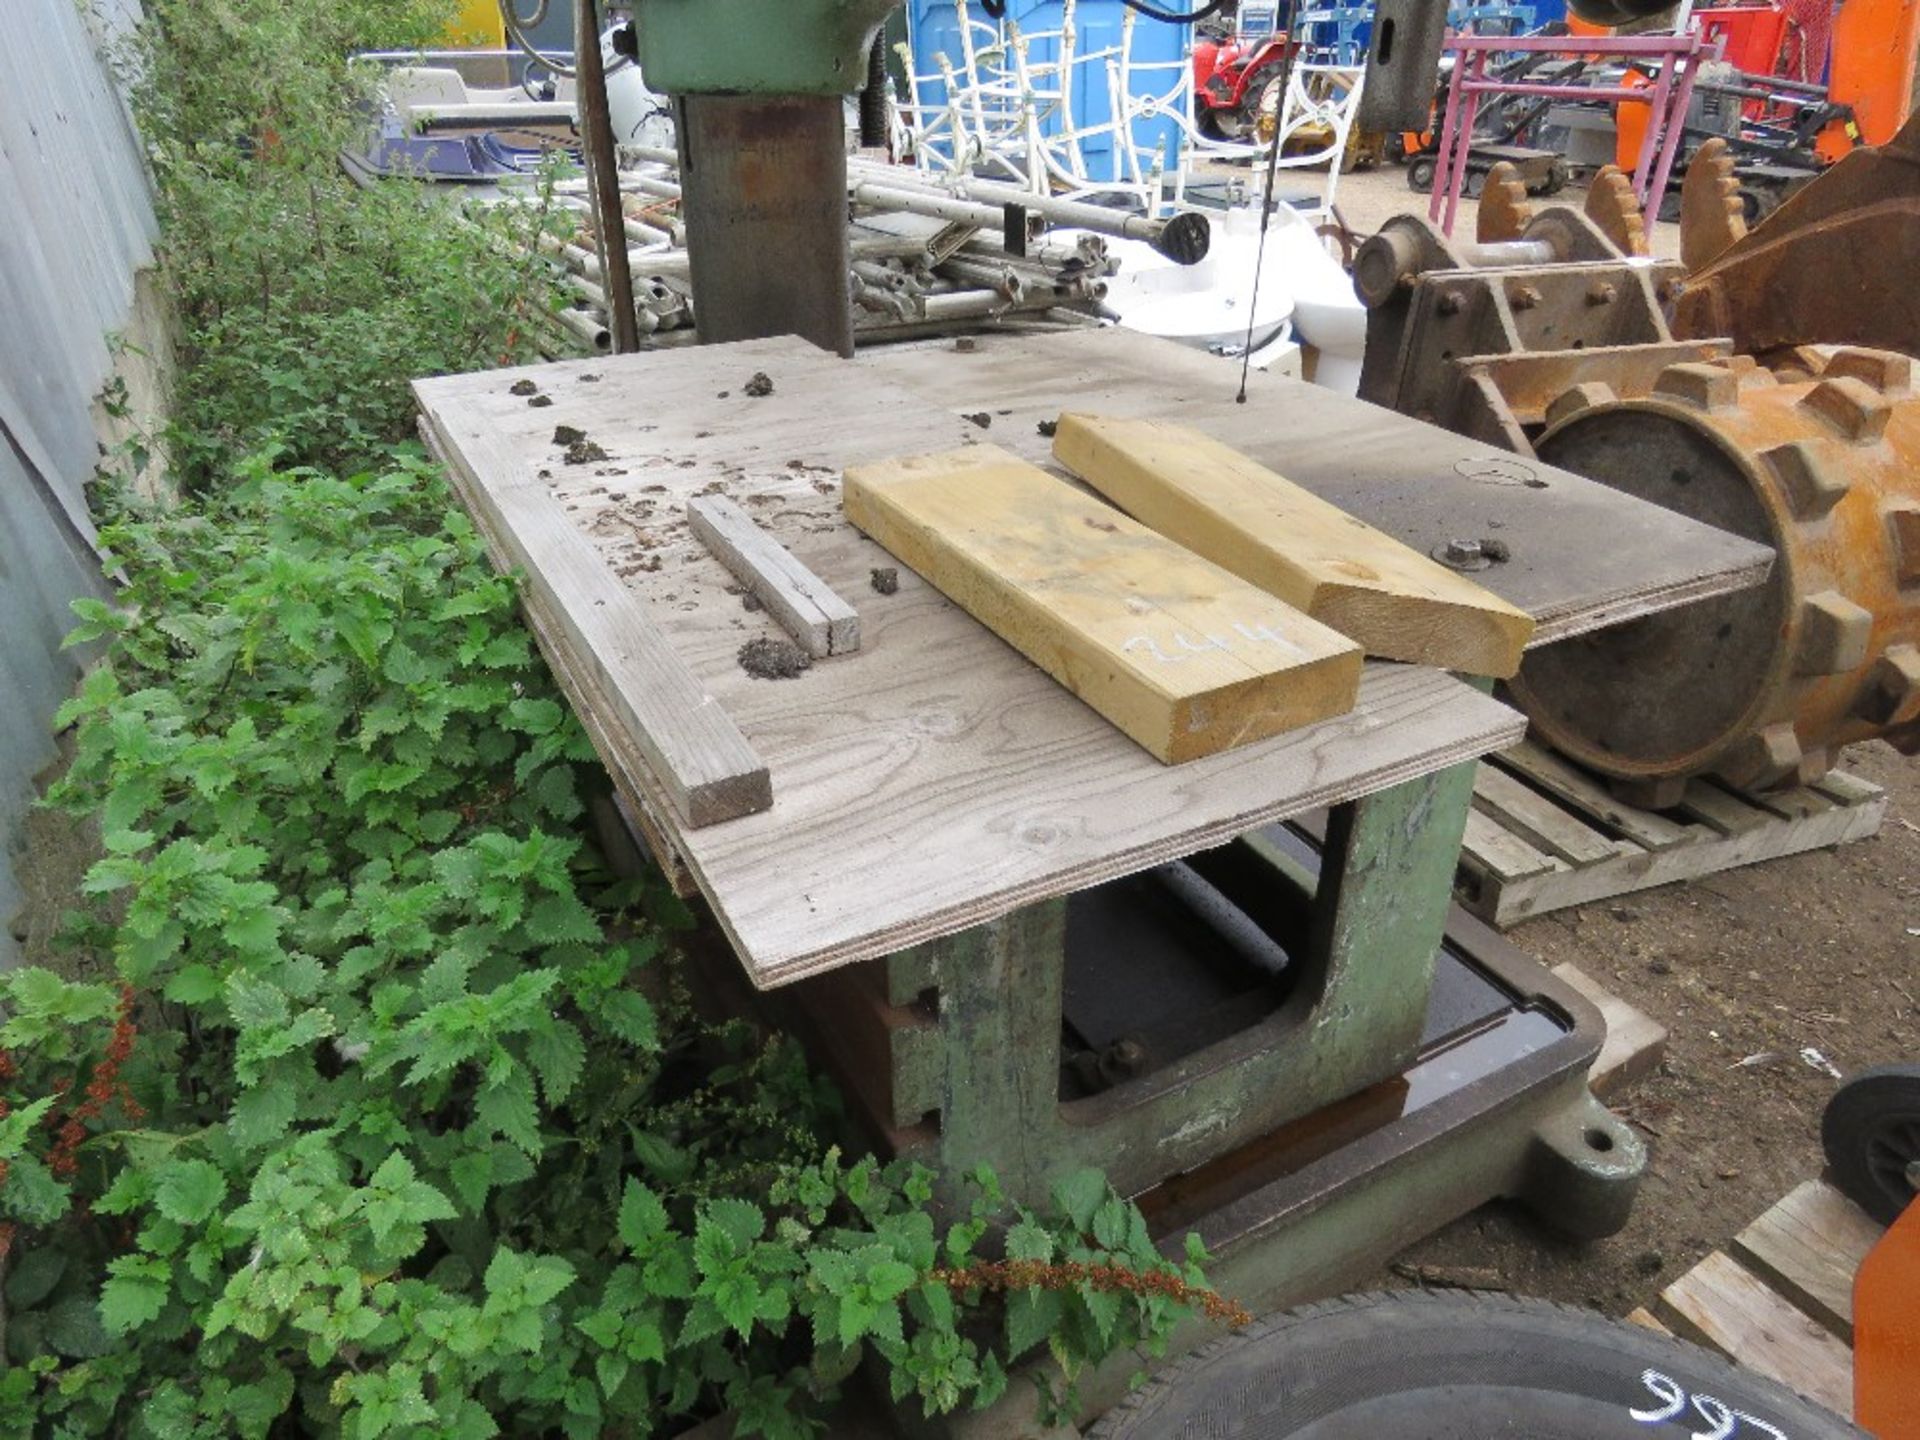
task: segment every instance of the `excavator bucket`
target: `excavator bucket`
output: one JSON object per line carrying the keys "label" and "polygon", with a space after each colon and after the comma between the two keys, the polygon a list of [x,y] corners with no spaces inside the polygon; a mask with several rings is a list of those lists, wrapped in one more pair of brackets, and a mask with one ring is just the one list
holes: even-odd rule
{"label": "excavator bucket", "polygon": [[1675,311],[1674,332],[1681,338],[1732,337],[1737,353],[1759,354],[1807,343],[1842,344],[1920,354],[1920,290],[1910,282],[1920,263],[1920,114],[1919,110],[1887,144],[1849,154],[1740,239],[1692,273]]}

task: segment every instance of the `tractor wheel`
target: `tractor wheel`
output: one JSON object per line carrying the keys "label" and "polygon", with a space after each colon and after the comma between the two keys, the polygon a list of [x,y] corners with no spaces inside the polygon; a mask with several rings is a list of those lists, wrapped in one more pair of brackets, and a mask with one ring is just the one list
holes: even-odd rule
{"label": "tractor wheel", "polygon": [[1822,1126],[1822,1142],[1834,1185],[1880,1223],[1891,1225],[1920,1194],[1920,1064],[1887,1065],[1861,1072],[1842,1085],[1826,1106]]}
{"label": "tractor wheel", "polygon": [[1750,228],[1757,225],[1781,205],[1781,194],[1775,189],[1744,185],[1738,188],[1737,194],[1742,206],[1743,217]]}
{"label": "tractor wheel", "polygon": [[1243,115],[1247,133],[1263,143],[1269,143],[1277,133],[1284,97],[1285,65],[1279,61],[1272,61],[1254,71],[1249,77],[1243,92]]}
{"label": "tractor wheel", "polygon": [[1840,1440],[1863,1432],[1785,1388],[1689,1344],[1571,1307],[1505,1296],[1406,1292],[1346,1298],[1268,1319],[1196,1352],[1129,1397],[1088,1431],[1088,1440],[1168,1440],[1201,1435],[1242,1440],[1474,1440],[1671,1440],[1704,1435],[1783,1435],[1798,1440]]}
{"label": "tractor wheel", "polygon": [[1410,189],[1420,193],[1430,193],[1433,187],[1437,166],[1436,157],[1429,155],[1417,155],[1408,162],[1406,177]]}
{"label": "tractor wheel", "polygon": [[1237,129],[1231,132],[1224,126],[1235,124],[1232,112],[1220,107],[1196,107],[1196,126],[1202,135],[1210,139],[1225,141],[1237,140],[1242,132]]}

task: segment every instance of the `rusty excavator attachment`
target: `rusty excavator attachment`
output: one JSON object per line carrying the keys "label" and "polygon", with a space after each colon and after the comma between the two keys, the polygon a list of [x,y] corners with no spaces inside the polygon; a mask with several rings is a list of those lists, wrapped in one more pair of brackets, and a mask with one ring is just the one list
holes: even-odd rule
{"label": "rusty excavator attachment", "polygon": [[[1920,355],[1920,289],[1910,281],[1920,263],[1920,110],[1891,140],[1879,147],[1855,150],[1796,194],[1758,226],[1737,237],[1719,254],[1688,256],[1692,272],[1675,310],[1674,333],[1684,338],[1731,337],[1738,352],[1764,356],[1802,344],[1846,344]],[[1683,191],[1683,215],[1691,208],[1702,210],[1709,225],[1726,222],[1724,202],[1716,219],[1709,190],[1690,208]],[[1704,232],[1696,228],[1696,246],[1708,250]]]}

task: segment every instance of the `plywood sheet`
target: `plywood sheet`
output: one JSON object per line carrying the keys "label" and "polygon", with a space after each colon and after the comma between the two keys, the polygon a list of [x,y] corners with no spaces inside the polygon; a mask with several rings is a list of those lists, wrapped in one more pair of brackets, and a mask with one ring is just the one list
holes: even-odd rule
{"label": "plywood sheet", "polygon": [[[891,596],[871,591],[871,570],[897,563],[840,515],[839,477],[844,466],[988,439],[980,427],[795,340],[773,340],[420,381],[415,390],[447,449],[462,454],[475,432],[489,432],[549,495],[770,769],[774,804],[765,812],[695,830],[664,816],[666,830],[757,985],[769,986],[908,946],[1225,840],[1271,821],[1369,792],[1516,741],[1523,722],[1507,708],[1436,671],[1370,664],[1350,715],[1169,770],[907,570]],[[794,680],[754,680],[736,662],[743,641],[781,633],[768,616],[743,610],[733,579],[688,530],[685,502],[700,493],[728,495],[824,582],[861,609],[861,651],[822,659]],[[604,456],[568,464],[555,425],[581,429]],[[773,394],[750,399],[741,387],[758,370],[773,378]],[[527,378],[550,403],[533,409],[509,387]],[[568,686],[577,707],[597,704],[585,687]]]}

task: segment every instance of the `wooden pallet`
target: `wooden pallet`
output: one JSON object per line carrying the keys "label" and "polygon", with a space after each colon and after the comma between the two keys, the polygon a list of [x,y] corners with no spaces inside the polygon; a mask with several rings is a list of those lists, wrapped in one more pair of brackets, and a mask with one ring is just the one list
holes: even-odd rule
{"label": "wooden pallet", "polygon": [[1812,785],[1770,794],[1745,794],[1702,779],[1689,784],[1681,806],[1666,812],[1639,811],[1614,799],[1599,780],[1542,747],[1528,742],[1481,763],[1465,837],[1458,881],[1459,899],[1468,910],[1501,929],[1535,915],[1780,857],[1868,838],[1881,828],[1888,801],[1882,788],[1837,770]]}
{"label": "wooden pallet", "polygon": [[1883,1229],[1823,1180],[1804,1183],[1742,1231],[1726,1252],[1715,1251],[1663,1291],[1652,1310],[1637,1310],[1627,1319],[1705,1346],[1851,1419],[1853,1405],[1852,1298],[1854,1275]]}

